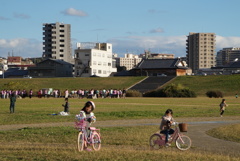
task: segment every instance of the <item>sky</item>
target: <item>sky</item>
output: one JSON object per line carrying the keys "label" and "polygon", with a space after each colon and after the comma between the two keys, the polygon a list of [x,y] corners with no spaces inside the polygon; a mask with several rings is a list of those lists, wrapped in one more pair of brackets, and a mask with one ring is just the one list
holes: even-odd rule
{"label": "sky", "polygon": [[145,50],[149,50],[153,53],[164,53],[175,54],[176,57],[186,56],[186,39],[190,32],[204,32],[216,34],[216,52],[226,47],[240,47],[240,34],[239,30],[240,23],[239,19],[240,11],[240,0],[0,0],[0,57],[6,57],[9,55],[20,56],[24,58],[41,57],[43,52],[43,23],[54,23],[59,22],[67,24],[71,24],[71,41],[73,50],[76,49],[76,42],[92,42],[111,43],[113,46],[113,52],[118,54],[118,56],[123,57],[125,53],[139,54],[144,53]]}

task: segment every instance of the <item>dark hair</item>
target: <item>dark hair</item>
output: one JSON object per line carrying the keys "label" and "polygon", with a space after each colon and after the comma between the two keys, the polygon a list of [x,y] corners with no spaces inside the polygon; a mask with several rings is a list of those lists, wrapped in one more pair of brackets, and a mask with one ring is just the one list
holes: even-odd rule
{"label": "dark hair", "polygon": [[86,112],[85,113],[89,114],[86,110],[86,108],[91,106],[92,107],[91,110],[92,112],[94,109],[92,104],[89,100],[87,103],[86,101],[84,108],[83,106],[82,111]]}
{"label": "dark hair", "polygon": [[167,109],[165,113],[166,114],[170,113],[173,114],[173,113],[172,109]]}
{"label": "dark hair", "polygon": [[68,101],[68,98],[65,98],[65,101]]}
{"label": "dark hair", "polygon": [[223,98],[221,103],[224,103],[225,99],[224,100]]}

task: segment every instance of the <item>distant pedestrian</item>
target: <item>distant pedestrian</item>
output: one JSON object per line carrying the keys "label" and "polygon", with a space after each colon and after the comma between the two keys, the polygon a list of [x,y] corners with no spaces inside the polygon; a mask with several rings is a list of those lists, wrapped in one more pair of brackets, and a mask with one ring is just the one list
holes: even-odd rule
{"label": "distant pedestrian", "polygon": [[64,108],[64,112],[69,113],[69,105],[68,98],[65,98],[65,106],[63,103],[62,105]]}
{"label": "distant pedestrian", "polygon": [[33,90],[31,89],[30,88],[29,95],[30,100],[31,99],[33,94]]}
{"label": "distant pedestrian", "polygon": [[16,96],[15,92],[12,92],[11,96],[10,94],[10,113],[14,113],[15,112],[15,108]]}
{"label": "distant pedestrian", "polygon": [[220,106],[220,116],[221,118],[223,114],[225,110],[225,108],[229,105],[226,104],[226,100],[224,99],[222,99],[222,101],[219,106]]}
{"label": "distant pedestrian", "polygon": [[235,97],[238,98],[238,94],[236,94]]}

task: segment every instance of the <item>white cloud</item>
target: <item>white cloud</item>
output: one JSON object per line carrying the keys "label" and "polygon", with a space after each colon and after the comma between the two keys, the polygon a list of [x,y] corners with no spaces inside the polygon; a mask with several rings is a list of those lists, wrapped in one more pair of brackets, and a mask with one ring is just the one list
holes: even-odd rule
{"label": "white cloud", "polygon": [[154,29],[150,30],[150,33],[163,33],[165,31],[163,29],[159,27],[159,28]]}
{"label": "white cloud", "polygon": [[9,20],[11,19],[1,16],[0,15],[0,20]]}
{"label": "white cloud", "polygon": [[[127,52],[131,53],[136,54],[144,53],[144,50],[150,50],[151,52],[175,54],[176,57],[182,56],[186,56],[186,36],[185,35],[181,36],[136,36],[118,37],[109,39],[106,41],[113,44],[113,52],[118,53],[120,57],[121,55]],[[8,57],[8,53],[12,54],[12,50],[15,56],[22,56],[23,58],[32,57],[41,57],[43,51],[42,46],[42,42],[34,39],[14,38],[16,39],[0,39],[0,55],[4,57]],[[240,37],[223,37],[216,35],[216,52],[223,48],[230,47],[240,47]]]}
{"label": "white cloud", "polygon": [[233,47],[240,47],[240,37],[226,37],[218,36],[217,34],[216,39],[216,50],[218,51],[222,49],[222,48]]}
{"label": "white cloud", "polygon": [[39,40],[32,39],[17,38],[13,39],[0,39],[0,55],[4,57],[7,57],[9,52],[12,56],[12,52],[15,56],[20,56],[24,58],[29,57],[41,57],[42,55],[43,50],[42,49],[42,42],[37,41]]}
{"label": "white cloud", "polygon": [[119,38],[114,38],[107,41],[111,43],[112,43],[114,52],[122,54],[127,52],[125,51],[131,52],[135,54],[143,53],[145,49],[146,50],[150,50],[152,52],[164,53],[168,53],[175,54],[175,56],[185,56],[186,54],[186,36],[151,36],[147,37],[143,36],[127,36],[129,37]]}
{"label": "white cloud", "polygon": [[19,13],[15,13],[14,16],[15,18],[26,19],[30,18],[30,16],[25,14]]}
{"label": "white cloud", "polygon": [[88,14],[83,11],[74,9],[75,8],[69,8],[62,12],[64,15],[76,16],[80,17],[84,17],[88,15]]}

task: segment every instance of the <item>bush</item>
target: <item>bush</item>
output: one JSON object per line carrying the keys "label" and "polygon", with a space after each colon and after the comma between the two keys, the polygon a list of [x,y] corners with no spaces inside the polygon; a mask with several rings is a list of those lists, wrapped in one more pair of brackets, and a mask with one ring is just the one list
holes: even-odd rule
{"label": "bush", "polygon": [[135,90],[128,90],[126,94],[126,97],[142,97],[142,95],[139,91]]}
{"label": "bush", "polygon": [[196,97],[196,93],[195,92],[190,90],[190,89],[184,87],[180,84],[172,84],[170,85],[165,87],[165,88],[158,90],[148,92],[145,94],[143,95],[146,97]]}
{"label": "bush", "polygon": [[206,92],[206,95],[210,98],[214,97],[215,98],[222,98],[223,96],[222,92],[220,91],[210,91]]}

